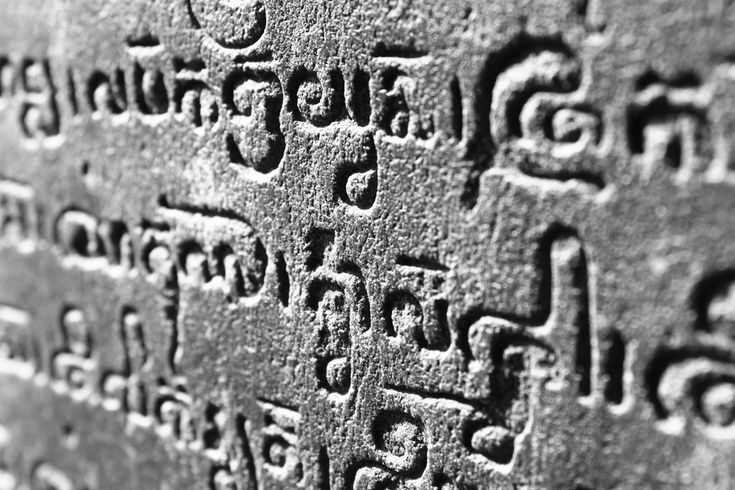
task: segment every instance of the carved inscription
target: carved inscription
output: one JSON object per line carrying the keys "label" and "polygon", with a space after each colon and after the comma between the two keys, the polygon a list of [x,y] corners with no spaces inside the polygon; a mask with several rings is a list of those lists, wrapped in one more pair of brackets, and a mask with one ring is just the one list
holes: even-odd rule
{"label": "carved inscription", "polygon": [[57,135],[60,131],[60,124],[58,108],[56,104],[56,90],[51,74],[48,60],[38,61],[24,59],[21,64],[20,81],[20,89],[22,94],[21,115],[21,127],[25,135],[30,138],[41,139]]}
{"label": "carved inscription", "polygon": [[59,329],[59,337],[60,341],[52,360],[52,377],[62,382],[61,386],[76,392],[88,392],[94,389],[94,379],[98,366],[96,356],[93,356],[93,338],[90,326],[83,310],[73,305],[68,305],[61,313]]}
{"label": "carved inscription", "polygon": [[725,135],[730,131],[730,116],[720,108],[716,101],[731,94],[734,75],[732,64],[723,64],[716,67],[708,79],[702,80],[693,72],[679,72],[673,76],[665,77],[650,70],[637,79],[635,85],[635,95],[628,108],[628,141],[634,162],[641,170],[644,178],[649,179],[658,172],[670,176],[674,182],[680,185],[697,182],[732,185],[734,181],[732,166],[733,151]]}
{"label": "carved inscription", "polygon": [[686,181],[707,171],[714,157],[714,150],[712,144],[711,126],[707,117],[707,107],[709,103],[707,96],[701,89],[698,81],[685,79],[668,82],[652,74],[639,80],[639,91],[629,110],[630,126],[630,144],[632,152],[649,175],[659,166],[667,167],[679,181]]}
{"label": "carved inscription", "polygon": [[8,180],[0,180],[0,235],[3,239],[13,242],[26,240],[32,242],[37,241],[43,222],[43,215],[36,202],[35,192],[29,186]]}
{"label": "carved inscription", "polygon": [[134,308],[127,307],[121,313],[119,331],[124,353],[123,365],[121,371],[114,373],[109,373],[102,381],[103,391],[108,399],[108,409],[119,410],[144,416],[148,414],[147,390],[142,377],[142,373],[149,361],[149,353],[146,345],[145,332],[141,319]]}
{"label": "carved inscription", "polygon": [[185,61],[178,58],[174,59],[175,81],[174,95],[175,113],[182,119],[197,128],[210,129],[220,121],[220,103],[213,90],[207,81],[207,72],[202,60]]}
{"label": "carved inscription", "polygon": [[101,71],[95,71],[87,77],[86,88],[86,99],[88,107],[92,114],[98,117],[102,117],[105,115],[120,115],[126,110],[128,105],[127,96],[127,86],[124,73],[121,69],[115,69],[112,74],[107,74]]}
{"label": "carved inscription", "polygon": [[244,71],[232,73],[225,84],[224,97],[228,118],[227,148],[232,163],[246,166],[260,173],[267,173],[277,168],[283,155],[285,144],[283,135],[280,129],[279,114],[282,103],[282,90],[279,80],[267,72]]}
{"label": "carved inscription", "polygon": [[696,322],[682,340],[662,344],[649,363],[647,374],[649,398],[661,422],[659,427],[667,433],[680,434],[689,424],[713,438],[731,438],[735,436],[735,351],[733,347],[733,337],[735,293],[735,273],[730,269],[707,276],[697,285],[692,296],[692,302],[697,314]]}
{"label": "carved inscription", "polygon": [[430,268],[412,264],[408,263],[398,265],[400,281],[388,295],[384,306],[387,335],[400,338],[404,342],[416,345],[421,348],[442,351],[450,346],[450,333],[448,327],[447,313],[448,303],[443,297],[442,288],[444,280],[444,272],[441,267]]}
{"label": "carved inscription", "polygon": [[427,56],[406,57],[392,56],[380,56],[375,58],[380,66],[377,97],[377,126],[383,130],[389,135],[401,138],[412,136],[417,139],[424,140],[431,138],[436,131],[434,116],[431,109],[423,106],[421,88],[419,80],[413,72],[430,62],[431,58]]}
{"label": "carved inscription", "polygon": [[288,483],[292,487],[301,488],[304,484],[304,469],[299,453],[298,444],[299,414],[291,409],[266,402],[259,402],[264,415],[264,425],[262,437],[262,454],[265,470],[270,478],[278,482]]}
{"label": "carved inscription", "polygon": [[[0,419],[0,489],[94,490],[115,468],[59,455],[57,446],[88,452],[112,445],[100,458],[126,457],[141,469],[140,487],[178,488],[183,480],[210,490],[338,488],[365,489],[586,488],[594,450],[567,444],[579,431],[585,443],[605,438],[604,455],[624,453],[618,425],[655,419],[656,425],[639,436],[689,455],[712,449],[676,436],[695,434],[718,450],[735,438],[735,271],[709,265],[722,263],[707,246],[731,236],[719,217],[705,214],[693,238],[667,201],[653,204],[658,221],[647,227],[632,222],[657,196],[640,201],[633,177],[639,170],[643,183],[683,186],[670,196],[695,210],[710,210],[711,201],[694,194],[702,184],[733,184],[730,97],[735,69],[727,56],[712,52],[716,67],[701,76],[673,65],[654,44],[637,46],[634,68],[607,58],[637,38],[618,24],[609,31],[602,1],[582,0],[546,7],[477,8],[449,5],[425,10],[412,5],[290,5],[260,0],[182,0],[163,7],[152,2],[89,13],[88,5],[58,5],[64,31],[33,43],[10,41],[9,51],[32,45],[34,54],[0,53],[0,126],[12,129],[0,141],[19,140],[0,182],[0,244],[5,282],[0,301],[0,373],[12,397],[19,392],[60,407],[15,427]],[[626,310],[679,284],[676,274],[698,274],[710,269],[692,289],[689,321],[658,339],[637,340]],[[112,24],[109,43],[79,46],[78,12]],[[649,261],[660,291],[620,285],[648,273],[616,267],[626,257]],[[619,70],[615,107],[604,97],[609,67]],[[97,423],[125,441],[100,442]],[[45,438],[41,443],[16,439],[16,433]],[[345,26],[329,30],[321,23],[335,18]],[[17,417],[14,401],[0,416]],[[632,236],[644,244],[623,250]],[[65,422],[79,416],[83,431]],[[140,181],[142,190],[116,188]],[[625,488],[633,479],[606,485]],[[649,402],[640,412],[638,393]],[[486,10],[498,18],[479,19]]]}
{"label": "carved inscription", "polygon": [[59,110],[56,99],[57,90],[48,59],[12,58],[0,55],[0,110],[8,106],[13,98],[18,111],[18,123],[23,136],[30,140],[43,141],[59,135],[61,131],[61,123]]}
{"label": "carved inscription", "polygon": [[[202,400],[192,398],[186,373],[181,372],[178,324],[178,300],[182,288],[198,288],[230,303],[258,294],[263,287],[268,259],[263,243],[248,224],[241,220],[206,212],[192,212],[166,208],[159,210],[157,222],[129,226],[121,221],[104,219],[74,207],[63,209],[47,231],[41,224],[45,211],[33,192],[20,184],[3,181],[0,186],[5,222],[3,237],[5,245],[20,248],[29,241],[51,244],[58,257],[69,265],[152,286],[157,290],[155,324],[147,324],[142,311],[136,305],[124,304],[119,308],[114,325],[99,325],[99,311],[82,303],[66,303],[58,313],[58,323],[50,346],[33,331],[31,317],[24,311],[9,305],[0,306],[0,368],[3,373],[26,376],[42,373],[46,364],[52,387],[59,395],[90,403],[100,399],[105,410],[124,413],[128,422],[157,434],[160,440],[181,451],[201,455],[212,463],[210,488],[256,488],[256,475],[250,439],[252,428],[248,419],[210,400],[202,410]],[[298,416],[287,409],[264,403],[266,434],[257,439],[276,446],[295,437]],[[303,470],[298,466],[284,465],[274,448],[272,462],[276,480],[303,481]],[[51,354],[47,364],[40,359],[42,351]],[[44,469],[37,479],[51,478]]]}
{"label": "carved inscription", "polygon": [[360,490],[374,488],[389,488],[394,486],[415,488],[412,481],[420,477],[427,464],[427,446],[422,422],[407,414],[399,411],[388,411],[379,413],[373,421],[372,429],[373,443],[375,454],[375,461],[357,468],[354,473],[351,489]]}
{"label": "carved inscription", "polygon": [[477,154],[472,156],[475,160],[475,166],[467,182],[463,200],[468,207],[473,207],[477,199],[480,173],[489,166],[511,167],[533,176],[559,180],[577,179],[602,188],[601,169],[595,166],[595,153],[602,136],[602,118],[587,101],[584,70],[581,62],[567,46],[554,40],[521,37],[507,47],[490,54],[486,66],[477,82],[477,91],[482,97],[476,100],[474,109],[479,120],[478,133],[473,138]]}
{"label": "carved inscription", "polygon": [[309,237],[314,268],[307,292],[307,305],[315,312],[316,333],[316,344],[315,351],[317,376],[320,386],[331,393],[346,394],[351,387],[352,363],[352,340],[369,329],[370,309],[367,295],[360,271],[355,265],[339,261],[333,248],[332,235],[328,232],[314,229]]}
{"label": "carved inscription", "polygon": [[345,101],[345,83],[342,73],[337,70],[330,70],[320,74],[306,69],[300,69],[292,76],[290,93],[295,95],[292,100],[292,110],[298,119],[318,127],[324,126],[347,117],[347,111]]}
{"label": "carved inscription", "polygon": [[[400,257],[397,268],[401,273],[385,296],[383,310],[385,331],[395,349],[412,362],[403,361],[401,366],[412,365],[406,376],[395,376],[385,384],[389,392],[418,398],[418,406],[426,404],[440,410],[448,404],[461,408],[465,422],[459,436],[470,455],[480,456],[476,461],[498,465],[512,465],[518,444],[529,430],[534,413],[530,394],[537,389],[556,391],[565,389],[584,406],[601,405],[612,408],[622,404],[628,395],[624,380],[628,367],[626,360],[626,342],[616,330],[597,332],[590,321],[588,265],[581,243],[573,234],[563,233],[552,237],[549,253],[551,266],[550,308],[542,324],[516,322],[490,314],[469,313],[452,326],[448,322],[447,304],[443,297],[443,287],[448,271],[440,265]],[[423,376],[412,377],[411,373],[425,368],[435,362],[437,372],[451,372],[455,369],[463,389],[447,389]],[[456,355],[464,357],[464,361],[455,364]]]}
{"label": "carved inscription", "polygon": [[195,26],[203,29],[207,36],[221,47],[231,49],[244,49],[253,45],[263,36],[266,26],[266,9],[262,2],[258,0],[232,1],[224,0],[207,1],[203,0],[187,0],[190,15]]}

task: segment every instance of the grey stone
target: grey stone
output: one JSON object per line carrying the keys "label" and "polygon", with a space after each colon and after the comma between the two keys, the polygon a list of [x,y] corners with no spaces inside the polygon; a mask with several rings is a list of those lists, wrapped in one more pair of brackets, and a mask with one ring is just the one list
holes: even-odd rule
{"label": "grey stone", "polygon": [[735,6],[728,0],[644,2],[628,0],[128,0],[0,0],[0,489],[615,489],[672,488],[727,489],[735,487],[735,137]]}

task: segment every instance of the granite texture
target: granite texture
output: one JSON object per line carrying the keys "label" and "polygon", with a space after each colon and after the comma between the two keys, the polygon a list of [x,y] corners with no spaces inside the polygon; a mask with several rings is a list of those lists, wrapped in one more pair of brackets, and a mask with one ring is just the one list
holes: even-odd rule
{"label": "granite texture", "polygon": [[735,22],[735,4],[728,0],[119,0],[0,0],[0,490],[503,489],[729,489],[735,487]]}

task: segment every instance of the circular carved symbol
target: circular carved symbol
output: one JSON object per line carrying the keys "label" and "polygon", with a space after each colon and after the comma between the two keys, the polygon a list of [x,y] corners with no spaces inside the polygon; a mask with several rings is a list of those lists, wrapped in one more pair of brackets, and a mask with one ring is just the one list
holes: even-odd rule
{"label": "circular carved symbol", "polygon": [[699,402],[701,406],[700,410],[703,418],[710,424],[715,426],[722,427],[732,426],[735,421],[735,384],[729,381],[718,381],[705,388],[702,394]]}
{"label": "circular carved symbol", "polygon": [[426,465],[427,447],[424,437],[423,424],[417,419],[405,413],[398,411],[386,411],[378,415],[374,421],[373,428],[373,437],[378,450],[383,453],[383,462],[387,468],[402,475],[419,475]]}
{"label": "circular carved symbol", "polygon": [[196,0],[190,0],[191,14],[202,29],[216,42],[225,48],[242,49],[252,46],[262,37],[266,26],[266,13],[264,5],[259,0],[218,0],[214,1]]}

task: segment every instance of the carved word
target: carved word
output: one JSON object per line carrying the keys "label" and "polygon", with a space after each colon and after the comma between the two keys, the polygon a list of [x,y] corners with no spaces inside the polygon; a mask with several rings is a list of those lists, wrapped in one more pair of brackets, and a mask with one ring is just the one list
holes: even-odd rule
{"label": "carved word", "polygon": [[227,138],[227,149],[232,163],[250,167],[261,173],[269,173],[277,168],[284,153],[285,141],[281,132],[279,115],[283,98],[281,84],[274,75],[266,71],[243,71],[230,74],[225,84],[223,96],[228,117],[227,122],[228,133]]}
{"label": "carved word", "polygon": [[444,270],[425,268],[419,265],[399,263],[397,267],[399,280],[386,295],[384,307],[386,333],[392,337],[398,337],[401,341],[417,345],[421,348],[443,351],[449,348],[450,341],[447,318],[447,302],[441,290],[444,280]]}
{"label": "carved word", "polygon": [[92,333],[83,311],[73,306],[69,306],[62,314],[60,326],[61,345],[53,355],[51,362],[51,374],[54,379],[62,380],[63,384],[72,390],[90,392],[95,389],[95,377],[97,373],[97,360],[92,355]]}
{"label": "carved word", "polygon": [[36,197],[35,192],[32,188],[26,185],[7,180],[0,180],[0,239],[7,240],[11,242],[35,241],[42,235],[43,216],[42,211],[35,201]]}
{"label": "carved word", "polygon": [[293,486],[303,487],[304,470],[297,448],[297,434],[300,418],[299,414],[293,410],[267,402],[261,401],[260,405],[264,415],[265,424],[262,436],[262,446],[264,465],[268,477],[280,482],[289,484]]}
{"label": "carved word", "polygon": [[487,63],[476,84],[478,96],[475,117],[479,122],[476,134],[472,136],[478,153],[470,156],[475,162],[467,183],[463,201],[470,207],[474,206],[479,192],[479,175],[490,166],[512,167],[533,176],[559,180],[579,179],[599,187],[604,185],[601,179],[601,170],[595,156],[602,132],[601,118],[588,104],[582,64],[565,44],[545,40],[524,37],[489,55]]}
{"label": "carved word", "polygon": [[[490,112],[490,129],[494,142],[501,147],[507,145],[510,151],[519,150],[531,156],[547,156],[554,160],[563,160],[588,152],[596,145],[599,134],[599,118],[583,108],[581,94],[575,93],[581,87],[581,65],[564,47],[557,50],[529,51],[519,60],[500,72],[494,82]],[[546,162],[538,160],[532,163],[535,167],[526,167],[524,171],[543,173]],[[552,174],[560,169],[550,168]]]}
{"label": "carved word", "polygon": [[[100,396],[107,410],[124,412],[131,422],[143,427],[152,428],[161,439],[172,443],[177,450],[201,454],[212,463],[211,489],[228,488],[236,481],[245,483],[244,488],[256,488],[256,475],[247,432],[249,425],[243,416],[232,417],[218,405],[207,401],[203,410],[198,409],[200,401],[193,400],[186,390],[187,378],[180,374],[169,379],[153,371],[152,354],[147,346],[148,331],[134,308],[127,306],[122,307],[117,341],[122,345],[122,365],[115,369],[109,369],[104,352],[109,352],[113,345],[100,345],[95,333],[100,331],[100,325],[90,325],[82,308],[67,305],[60,317],[60,346],[53,351],[51,363],[51,375],[57,392],[65,392],[78,399],[88,401]],[[265,429],[265,442],[273,432]],[[263,408],[266,414],[270,413],[268,408]]]}
{"label": "carved word", "polygon": [[56,99],[56,88],[49,63],[46,59],[39,60],[26,58],[16,59],[0,56],[0,109],[8,105],[12,97],[17,101],[18,113],[18,119],[22,133],[27,138],[35,140],[42,140],[59,135],[60,131],[60,117]]}
{"label": "carved word", "polygon": [[410,136],[418,140],[427,140],[433,137],[436,131],[434,113],[426,108],[422,100],[425,95],[419,81],[422,77],[422,72],[430,65],[432,58],[428,56],[409,57],[393,56],[378,56],[374,59],[378,67],[377,79],[373,82],[379,87],[375,96],[377,104],[376,125],[388,135],[403,139]]}
{"label": "carved word", "polygon": [[[503,413],[510,425],[500,424],[491,420],[489,425],[475,429],[470,439],[472,449],[489,458],[501,462],[510,462],[513,455],[514,439],[524,431],[530,415],[527,397],[534,379],[544,379],[548,390],[565,386],[585,404],[619,404],[623,401],[625,346],[616,344],[612,348],[605,340],[607,334],[593,330],[589,300],[588,265],[581,242],[572,235],[560,235],[551,244],[551,305],[546,322],[541,325],[522,325],[489,316],[483,316],[472,324],[466,334],[471,355],[470,369],[488,370],[499,395],[510,389],[515,395],[506,407],[499,408],[494,396],[485,402],[489,413]],[[520,425],[509,416],[513,413],[525,413],[525,421]],[[599,346],[600,353],[593,352],[594,346]],[[595,365],[596,358],[602,366]]]}
{"label": "carved word", "polygon": [[109,265],[120,265],[131,270],[136,268],[144,274],[155,273],[170,288],[181,284],[221,290],[227,298],[234,300],[255,295],[262,289],[267,259],[264,246],[251,227],[245,222],[228,218],[167,209],[161,211],[160,216],[165,226],[129,228],[120,221],[99,220],[88,212],[71,209],[63,212],[56,220],[54,240],[63,253],[84,258],[105,260]]}
{"label": "carved word", "polygon": [[339,262],[335,254],[333,243],[333,233],[314,229],[309,237],[311,251],[310,264],[313,269],[307,288],[307,306],[315,313],[316,333],[316,346],[315,351],[317,375],[320,387],[331,393],[346,394],[351,386],[352,360],[352,339],[368,330],[370,326],[370,312],[367,294],[359,269],[352,264]]}
{"label": "carved word", "polygon": [[221,118],[219,103],[215,94],[207,82],[207,72],[203,64],[197,60],[187,63],[180,59],[174,59],[175,82],[174,91],[174,111],[177,118],[182,118],[191,125],[202,130],[210,130]]}
{"label": "carved word", "polygon": [[647,382],[650,400],[661,422],[658,427],[669,434],[681,434],[687,425],[692,425],[710,438],[735,438],[735,272],[729,270],[708,276],[697,285],[693,296],[697,317],[694,327],[688,336],[689,340],[661,346],[650,361],[647,372]]}
{"label": "carved word", "polygon": [[[25,312],[9,305],[0,305],[0,371],[17,375],[25,371],[31,377],[46,365],[55,391],[92,404],[101,399],[104,409],[123,412],[131,423],[154,430],[162,440],[170,442],[177,450],[204,456],[212,466],[210,488],[257,488],[255,462],[249,441],[252,425],[245,417],[210,401],[192,398],[187,389],[187,376],[180,372],[178,328],[179,294],[183,288],[194,287],[215,292],[232,301],[256,295],[263,287],[267,256],[262,243],[247,223],[229,217],[163,208],[154,222],[131,228],[119,221],[100,219],[80,209],[65,209],[46,226],[41,226],[43,213],[29,189],[18,184],[0,181],[0,215],[5,217],[1,245],[19,246],[30,239],[50,242],[70,266],[81,265],[119,277],[122,271],[127,279],[140,278],[160,290],[161,324],[145,325],[143,313],[131,305],[121,305],[116,325],[98,325],[83,305],[67,304],[59,314],[59,325],[53,345],[42,345],[31,329],[31,317]],[[264,463],[268,475],[263,478],[303,487],[305,483],[301,459],[295,460],[299,413],[264,401],[260,406],[264,422],[256,441],[263,446],[257,461]],[[277,267],[280,280],[287,276],[283,254],[277,254]],[[40,352],[49,352],[49,363],[40,362]],[[280,299],[287,301],[287,290]]]}
{"label": "carved word", "polygon": [[[512,464],[518,444],[532,418],[529,394],[537,384],[551,390],[566,389],[584,405],[603,404],[615,407],[625,400],[624,380],[626,347],[618,331],[596,332],[590,320],[586,259],[580,241],[572,235],[562,234],[554,239],[551,249],[551,304],[547,318],[542,324],[516,322],[486,314],[459,318],[455,326],[457,337],[455,342],[450,341],[442,289],[445,272],[441,266],[404,258],[399,261],[399,272],[386,295],[383,310],[385,330],[393,356],[400,356],[401,369],[385,384],[389,391],[422,397],[428,403],[441,407],[445,401],[462,407],[466,422],[459,436],[477,463]],[[433,373],[453,377],[456,388],[448,389],[428,377]]]}
{"label": "carved word", "polygon": [[704,85],[690,75],[683,74],[679,77],[665,80],[654,73],[648,73],[637,81],[637,92],[628,109],[628,125],[629,145],[635,161],[642,169],[646,177],[661,171],[669,173],[676,182],[681,184],[693,181],[701,181],[709,183],[735,183],[735,174],[731,168],[731,152],[724,135],[733,129],[727,114],[722,114],[714,100],[730,91],[735,74],[731,66],[726,65],[716,68],[711,80]]}
{"label": "carved word", "polygon": [[427,456],[428,450],[422,422],[412,416],[400,411],[386,411],[377,414],[372,424],[372,432],[375,455],[375,462],[363,462],[354,472],[351,488],[355,490],[365,490],[375,488],[389,488],[395,486],[402,488],[419,488],[413,486],[411,480],[415,480],[421,476],[427,464]]}
{"label": "carved word", "polygon": [[122,313],[119,330],[124,354],[124,361],[122,369],[118,372],[108,374],[102,382],[102,389],[105,395],[108,409],[115,409],[122,410],[128,413],[136,413],[146,417],[148,413],[146,388],[142,377],[142,373],[149,361],[149,355],[142,322],[136,311],[132,308],[126,308]]}
{"label": "carved word", "polygon": [[336,143],[340,145],[339,163],[336,172],[336,193],[340,200],[346,204],[366,211],[375,203],[378,187],[377,154],[371,131],[358,131],[343,142],[341,136]]}

